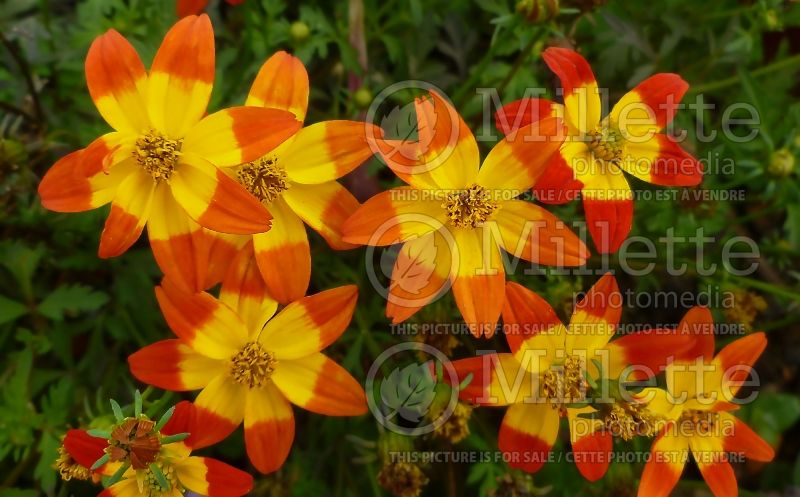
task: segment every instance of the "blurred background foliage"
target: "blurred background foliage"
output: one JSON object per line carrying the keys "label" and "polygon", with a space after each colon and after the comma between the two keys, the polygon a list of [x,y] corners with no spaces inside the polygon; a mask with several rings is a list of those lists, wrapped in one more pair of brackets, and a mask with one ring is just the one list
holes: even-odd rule
{"label": "blurred background foliage", "polygon": [[[621,287],[645,295],[660,291],[705,293],[709,301],[686,302],[677,307],[630,306],[623,313],[623,323],[676,324],[690,305],[709,302],[718,322],[769,331],[770,345],[757,367],[762,383],[761,395],[740,414],[778,449],[776,461],[768,466],[752,463],[736,466],[743,495],[795,495],[800,484],[800,396],[800,324],[800,191],[796,166],[800,147],[800,3],[776,0],[661,1],[529,0],[519,7],[509,0],[373,0],[329,1],[247,0],[238,7],[212,0],[208,7],[217,35],[217,78],[210,110],[241,104],[261,63],[280,48],[298,55],[308,66],[312,84],[309,121],[362,118],[374,95],[390,83],[410,79],[427,80],[445,90],[477,134],[497,136],[475,88],[497,88],[503,103],[522,97],[528,87],[554,88],[558,83],[538,56],[549,45],[576,46],[590,62],[602,87],[608,87],[611,102],[653,72],[679,72],[692,86],[684,101],[714,104],[702,112],[681,111],[676,124],[690,133],[688,148],[713,164],[699,191],[742,190],[743,201],[696,197],[638,200],[633,234],[656,240],[673,228],[676,236],[693,236],[698,227],[714,239],[699,256],[693,244],[658,245],[657,266],[645,277],[618,275]],[[83,60],[92,38],[113,27],[133,42],[147,65],[177,14],[171,0],[0,0],[0,401],[0,497],[92,495],[95,490],[80,482],[61,483],[52,467],[60,438],[67,428],[109,421],[108,397],[129,403],[135,385],[125,362],[130,352],[170,334],[157,308],[152,289],[160,277],[144,239],[121,258],[100,261],[95,255],[106,210],[70,215],[44,212],[35,194],[38,180],[57,158],[107,131],[84,87]],[[386,496],[377,479],[385,447],[409,444],[382,436],[372,418],[332,419],[297,411],[297,437],[287,465],[275,475],[257,478],[255,496]],[[532,478],[510,470],[501,462],[426,465],[404,473],[408,497],[427,480],[422,495],[634,495],[641,464],[614,464],[605,479],[590,485],[566,462],[551,464]],[[383,313],[385,302],[372,289],[365,273],[364,250],[332,253],[318,237],[312,238],[312,292],[354,282],[362,288],[353,326],[328,352],[361,380],[379,351],[408,338],[393,336]],[[567,319],[575,293],[589,288],[597,275],[523,275],[520,266],[514,278],[539,291]],[[470,435],[454,445],[460,450],[494,450],[502,410],[481,409],[469,416]],[[722,269],[723,245],[734,236],[750,237],[759,245],[758,271],[738,277]],[[398,181],[374,159],[344,180],[362,199]],[[414,316],[412,322],[460,322],[460,316],[448,296]],[[501,338],[487,344],[462,336],[437,339],[459,357],[473,354],[476,347],[506,349]],[[240,436],[205,451],[248,469]],[[692,466],[673,495],[710,495]],[[721,129],[725,125],[740,137],[757,128],[757,137],[742,143],[719,134],[709,142],[696,141],[697,133]],[[178,400],[178,395],[147,389],[147,403],[152,411]],[[747,114],[729,107],[741,101],[757,108],[760,124],[736,122]],[[582,220],[581,206],[577,202],[554,209],[567,222]],[[667,256],[690,265],[684,277],[670,277],[664,264]],[[414,442],[419,449],[447,449],[453,442],[431,436]],[[618,268],[618,259],[593,257],[589,268]],[[414,95],[399,93],[384,111],[409,103]],[[385,255],[367,263],[388,274]],[[647,450],[647,439],[616,447]],[[720,268],[708,276],[693,270],[701,264]],[[661,190],[631,179],[636,190]],[[380,483],[398,487],[388,479],[385,467]],[[484,154],[495,141],[480,142]]]}

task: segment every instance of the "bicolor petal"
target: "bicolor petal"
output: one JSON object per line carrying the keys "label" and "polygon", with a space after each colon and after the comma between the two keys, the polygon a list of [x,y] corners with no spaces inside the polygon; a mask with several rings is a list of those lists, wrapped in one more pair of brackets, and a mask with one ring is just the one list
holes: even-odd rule
{"label": "bicolor petal", "polygon": [[256,263],[252,242],[247,242],[243,248],[236,254],[222,282],[220,293],[220,301],[236,311],[237,315],[243,320],[251,336],[260,332],[265,323],[274,315],[278,304],[270,295]]}
{"label": "bicolor petal", "polygon": [[582,181],[578,179],[576,170],[591,161],[591,156],[585,143],[578,141],[568,141],[563,144],[556,153],[551,156],[545,167],[545,172],[538,179],[533,189],[533,193],[540,202],[547,204],[561,204],[577,199],[584,185]]}
{"label": "bicolor petal", "polygon": [[627,139],[639,139],[647,137],[662,129],[671,122],[679,107],[679,103],[690,86],[679,75],[670,73],[660,73],[647,78],[626,94],[615,104],[609,115],[611,119],[619,128]]}
{"label": "bicolor petal", "polygon": [[114,257],[123,253],[138,240],[145,225],[149,219],[156,189],[165,187],[157,184],[150,175],[140,169],[128,175],[120,184],[115,194],[110,213],[107,219],[101,236],[98,256],[102,258]]}
{"label": "bicolor petal", "polygon": [[372,156],[373,152],[367,141],[371,137],[380,137],[381,129],[369,123],[340,120],[333,120],[312,124],[297,132],[287,146],[276,152],[279,163],[283,163],[287,174],[292,181],[304,184],[317,184],[335,180],[350,172]]}
{"label": "bicolor petal", "polygon": [[432,234],[422,236],[406,241],[398,253],[392,269],[390,286],[387,300],[386,315],[396,324],[404,321],[450,288],[451,277],[455,272],[453,252],[454,248],[454,241],[447,231],[438,230]]}
{"label": "bicolor petal", "polygon": [[722,419],[722,423],[733,427],[730,434],[724,438],[723,445],[725,452],[743,454],[749,459],[766,462],[773,460],[775,456],[775,451],[770,444],[766,441],[744,422],[727,412],[720,412],[719,415]]}
{"label": "bicolor petal", "polygon": [[[488,354],[457,360],[452,362],[459,381],[463,381],[472,374],[472,380],[458,393],[461,399],[476,405],[504,406],[521,402],[535,394],[534,382],[531,374],[516,360],[512,354],[504,353]],[[548,409],[552,408],[547,404]]]}
{"label": "bicolor petal", "polygon": [[282,198],[278,197],[269,205],[273,216],[272,227],[268,232],[253,235],[253,245],[256,260],[270,295],[279,302],[285,304],[301,298],[306,294],[310,280],[311,268],[311,259],[309,243],[305,227],[302,221],[292,210]]}
{"label": "bicolor petal", "polygon": [[229,374],[225,373],[214,378],[200,393],[196,399],[194,404],[196,408],[195,413],[197,426],[203,427],[198,433],[192,434],[191,441],[194,448],[200,448],[212,445],[228,437],[242,422],[246,415],[246,405],[251,392],[247,387],[235,382]]}
{"label": "bicolor petal", "polygon": [[593,73],[589,64],[583,57],[574,50],[557,47],[550,47],[543,52],[542,57],[550,69],[559,77],[563,91],[565,110],[565,119],[570,128],[570,134],[581,135],[594,128],[599,124],[602,110],[598,86]]}
{"label": "bicolor petal", "polygon": [[[566,329],[551,306],[540,296],[531,290],[515,282],[506,282],[506,297],[502,313],[505,335],[511,351],[520,363],[524,365],[532,372],[543,371],[550,367],[550,362],[556,358],[557,350],[563,349],[566,333]],[[539,354],[544,351],[544,355],[536,363],[533,356],[524,356],[529,351]]]}
{"label": "bicolor petal", "polygon": [[431,193],[406,187],[392,189],[375,195],[361,206],[342,226],[343,240],[349,243],[374,246],[384,246],[402,242],[410,238],[428,234],[443,227],[447,219],[446,210],[441,206],[442,200]]}
{"label": "bicolor petal", "polygon": [[544,173],[551,158],[559,149],[565,138],[563,122],[558,118],[548,118],[523,127],[508,135],[494,146],[484,161],[478,173],[477,183],[486,188],[500,191],[502,200],[511,199],[531,188]]}
{"label": "bicolor petal", "polygon": [[354,285],[347,285],[324,291],[298,300],[289,304],[267,323],[260,335],[259,339],[263,346],[273,352],[279,361],[297,359],[321,351],[336,340],[347,328],[350,323],[358,295],[358,288]]}
{"label": "bicolor petal", "polygon": [[357,199],[343,186],[335,181],[311,185],[296,183],[283,193],[282,197],[292,210],[310,227],[319,233],[332,249],[339,250],[354,248],[355,245],[342,241],[342,228],[346,220],[356,212],[360,205]]}
{"label": "bicolor petal", "polygon": [[597,248],[600,253],[612,253],[616,251],[627,237],[632,226],[633,212],[633,194],[626,179],[620,170],[601,161],[594,161],[594,173],[578,177],[584,185],[582,190],[584,210],[588,229]]}
{"label": "bicolor petal", "polygon": [[300,59],[283,51],[278,51],[265,61],[258,73],[249,92],[245,105],[286,110],[293,113],[300,122],[304,121],[306,115],[309,97],[309,80],[307,71]]}
{"label": "bicolor petal", "polygon": [[254,161],[267,154],[291,137],[301,128],[302,124],[292,113],[284,110],[241,106],[221,110],[205,117],[189,130],[183,142],[182,151],[199,156],[219,167],[233,166]]}
{"label": "bicolor petal", "polygon": [[149,75],[147,91],[147,107],[153,127],[174,139],[183,138],[187,133],[204,115],[209,101],[214,80],[215,60],[214,34],[211,23],[207,15],[203,14],[199,16],[187,16],[176,23],[168,32],[154,58]]}
{"label": "bicolor petal", "polygon": [[452,285],[453,295],[466,324],[470,326],[472,334],[477,337],[484,335],[488,338],[493,336],[505,297],[505,273],[499,248],[496,241],[483,239],[491,234],[487,229],[456,229],[454,234],[457,250],[457,268]]}
{"label": "bicolor petal", "polygon": [[175,464],[175,473],[179,482],[188,490],[199,495],[214,497],[240,497],[250,492],[253,486],[253,477],[247,473],[215,459],[193,456],[184,459]]}
{"label": "bicolor petal", "polygon": [[229,359],[248,341],[248,334],[244,324],[234,311],[207,293],[192,293],[186,292],[166,278],[156,289],[156,296],[162,312],[168,324],[174,333],[196,351],[208,357],[216,359]]}
{"label": "bicolor petal", "polygon": [[224,233],[237,234],[247,234],[260,233],[269,230],[271,215],[258,199],[253,196],[241,185],[206,160],[198,156],[186,154],[182,156],[182,162],[172,175],[170,187],[175,199],[192,219],[205,228]]}
{"label": "bicolor petal", "polygon": [[603,348],[616,332],[622,313],[623,300],[615,278],[611,273],[607,273],[599,279],[576,305],[571,318],[565,346],[568,354],[579,352],[585,353],[587,358],[592,358],[597,350]]}
{"label": "bicolor petal", "polygon": [[619,166],[628,173],[644,181],[661,186],[696,186],[702,181],[703,167],[699,161],[681,147],[676,138],[663,134],[657,133],[645,141],[635,143],[629,142],[625,144],[623,157]]}
{"label": "bicolor petal", "polygon": [[262,473],[272,473],[281,467],[287,458],[294,439],[295,429],[295,422],[291,406],[289,402],[271,381],[260,388],[248,392],[244,418],[246,450],[249,458],[253,465]]}
{"label": "bicolor petal", "polygon": [[147,384],[171,391],[187,391],[201,389],[217,376],[227,372],[227,364],[222,360],[210,358],[196,352],[181,340],[177,339],[161,340],[143,348],[128,357],[128,361],[132,374],[139,380]]}
{"label": "bicolor petal", "polygon": [[364,391],[360,384],[341,366],[321,353],[314,353],[301,358],[282,361],[273,374],[272,379],[279,390],[292,403],[309,411],[330,416],[355,416],[367,413],[367,405]]}
{"label": "bicolor petal", "polygon": [[547,462],[549,453],[556,440],[559,429],[559,412],[546,403],[520,403],[509,407],[502,421],[498,437],[498,447],[511,467],[520,469],[529,473],[537,472]]}
{"label": "bicolor petal", "polygon": [[579,409],[567,408],[567,414],[569,425],[571,446],[575,463],[581,475],[589,481],[593,482],[598,480],[606,474],[612,458],[613,442],[613,437],[611,432],[603,429],[603,422],[599,420],[587,419],[583,418],[580,414],[590,414],[596,411],[591,406]]}
{"label": "bicolor petal", "polygon": [[589,256],[589,251],[581,239],[556,216],[537,205],[523,200],[510,200],[502,203],[493,220],[497,226],[504,249],[515,257],[543,265],[554,266],[582,266]]}
{"label": "bicolor petal", "polygon": [[148,85],[148,77],[143,64],[132,45],[113,28],[94,40],[87,54],[85,65],[86,79],[89,92],[98,110],[108,124],[116,130],[137,134],[146,131],[150,124],[145,97]]}
{"label": "bicolor petal", "polygon": [[495,125],[498,130],[507,135],[516,130],[550,117],[564,117],[564,106],[547,99],[539,98],[524,98],[505,105],[496,111],[495,116]]}
{"label": "bicolor petal", "polygon": [[684,437],[671,436],[667,432],[658,436],[653,443],[651,451],[652,455],[645,465],[641,478],[638,490],[638,497],[667,497],[678,482],[688,459],[688,440]]}

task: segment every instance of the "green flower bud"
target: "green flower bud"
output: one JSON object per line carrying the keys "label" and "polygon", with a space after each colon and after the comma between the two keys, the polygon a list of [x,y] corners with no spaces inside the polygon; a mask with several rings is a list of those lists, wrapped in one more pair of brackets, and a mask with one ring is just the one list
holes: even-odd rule
{"label": "green flower bud", "polygon": [[308,39],[311,33],[309,26],[303,21],[294,21],[291,25],[289,29],[289,33],[291,38],[293,42],[297,43],[301,43]]}
{"label": "green flower bud", "polygon": [[784,148],[774,152],[770,158],[770,162],[766,171],[773,177],[782,178],[791,175],[794,171],[795,159],[793,154],[788,149]]}

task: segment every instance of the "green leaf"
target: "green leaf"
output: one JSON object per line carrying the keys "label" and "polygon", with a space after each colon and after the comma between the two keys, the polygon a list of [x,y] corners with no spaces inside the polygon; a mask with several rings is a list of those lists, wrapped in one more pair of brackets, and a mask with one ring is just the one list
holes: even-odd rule
{"label": "green leaf", "polygon": [[109,301],[108,295],[102,292],[96,291],[89,287],[79,284],[73,285],[64,285],[58,288],[47,296],[37,307],[38,312],[44,316],[56,321],[62,320],[66,314],[97,310]]}
{"label": "green leaf", "polygon": [[398,367],[393,370],[387,378],[382,381],[380,388],[381,401],[390,410],[386,418],[391,418],[396,414],[408,421],[417,422],[426,414],[435,396],[435,382],[427,363],[421,364],[411,364],[402,368]]}
{"label": "green leaf", "polygon": [[28,313],[28,307],[21,303],[7,298],[3,296],[0,296],[0,324],[11,322]]}
{"label": "green leaf", "polygon": [[31,248],[20,242],[13,242],[3,246],[0,256],[0,263],[12,274],[19,284],[23,294],[27,298],[33,298],[32,282],[34,274],[45,252],[43,246],[38,246]]}

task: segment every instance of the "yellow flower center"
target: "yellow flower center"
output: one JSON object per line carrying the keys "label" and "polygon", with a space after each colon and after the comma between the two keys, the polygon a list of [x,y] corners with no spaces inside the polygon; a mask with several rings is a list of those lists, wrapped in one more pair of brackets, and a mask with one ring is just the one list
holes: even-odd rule
{"label": "yellow flower center", "polygon": [[551,402],[553,408],[560,408],[567,404],[581,401],[585,396],[586,390],[588,385],[584,376],[584,368],[581,360],[578,356],[572,355],[568,355],[562,365],[552,367],[542,375],[542,382],[541,387],[543,396]]}
{"label": "yellow flower center", "polygon": [[91,471],[87,468],[82,466],[73,459],[62,444],[58,449],[58,457],[54,465],[63,481],[70,481],[71,479],[82,480],[87,480],[91,478]]}
{"label": "yellow flower center", "polygon": [[238,170],[237,175],[239,182],[252,194],[264,203],[270,203],[284,191],[289,188],[289,184],[286,171],[278,165],[278,158],[273,158],[263,157],[256,161],[244,164]]}
{"label": "yellow flower center", "polygon": [[137,138],[135,145],[137,146],[133,152],[133,156],[142,167],[157,181],[169,179],[177,164],[179,158],[183,140],[174,140],[169,138],[156,130],[151,130]]}
{"label": "yellow flower center", "polygon": [[645,405],[637,403],[616,403],[611,406],[610,410],[606,413],[604,418],[605,426],[612,434],[625,440],[630,440],[636,436],[641,436],[652,437],[656,434],[661,418],[647,409]]}
{"label": "yellow flower center", "polygon": [[719,420],[719,413],[710,411],[691,409],[683,412],[678,422],[682,433],[691,433],[699,435],[709,435],[713,433]]}
{"label": "yellow flower center", "polygon": [[261,387],[271,376],[277,364],[277,361],[272,353],[265,350],[260,343],[254,341],[246,344],[232,359],[231,373],[234,380],[238,383],[253,388]]}
{"label": "yellow flower center", "polygon": [[140,493],[148,497],[163,497],[175,495],[176,491],[181,494],[185,493],[185,489],[178,479],[174,466],[163,460],[154,463],[164,477],[167,484],[167,488],[162,487],[162,483],[152,470],[148,468],[146,471],[137,472],[137,482],[139,486]]}
{"label": "yellow flower center", "polygon": [[493,213],[499,208],[499,204],[493,200],[490,192],[485,188],[476,184],[474,184],[463,191],[447,194],[442,206],[446,210],[449,221],[453,226],[461,228],[467,227],[474,228],[479,226],[490,218]]}
{"label": "yellow flower center", "polygon": [[599,127],[593,130],[588,133],[588,146],[595,158],[609,162],[617,162],[622,159],[624,139],[616,125],[605,119]]}

